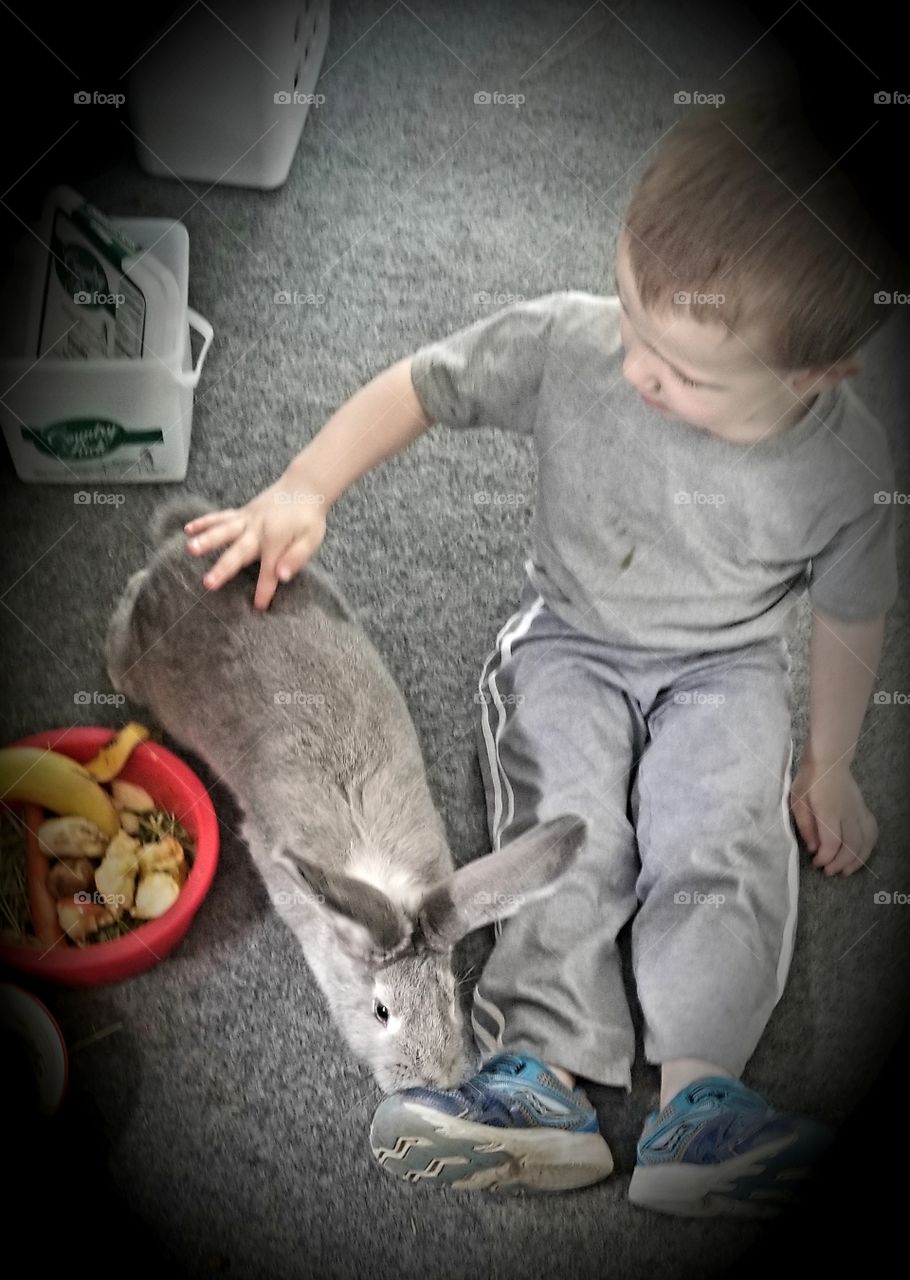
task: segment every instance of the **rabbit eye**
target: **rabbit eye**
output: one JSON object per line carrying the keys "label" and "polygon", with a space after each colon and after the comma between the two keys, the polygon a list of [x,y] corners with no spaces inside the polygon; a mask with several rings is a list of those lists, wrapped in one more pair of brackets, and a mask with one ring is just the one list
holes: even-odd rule
{"label": "rabbit eye", "polygon": [[384,1004],[377,1000],[374,1000],[374,1014],[378,1021],[383,1025],[387,1025],[389,1017],[389,1010]]}

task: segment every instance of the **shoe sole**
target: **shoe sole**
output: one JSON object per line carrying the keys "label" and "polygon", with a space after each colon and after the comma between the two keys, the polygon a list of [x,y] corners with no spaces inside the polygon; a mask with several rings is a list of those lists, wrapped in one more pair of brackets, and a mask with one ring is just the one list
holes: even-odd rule
{"label": "shoe sole", "polygon": [[817,1137],[816,1143],[802,1144],[791,1135],[716,1165],[702,1165],[683,1162],[652,1166],[635,1165],[629,1188],[629,1201],[636,1206],[676,1216],[709,1217],[770,1218],[797,1203],[813,1175],[813,1164],[828,1144],[825,1136]]}
{"label": "shoe sole", "polygon": [[501,1129],[456,1118],[421,1104],[389,1097],[379,1107],[369,1132],[372,1154],[385,1172],[411,1183],[440,1183],[459,1190],[482,1190],[505,1193],[555,1191],[582,1188],[608,1177],[614,1167],[608,1144],[599,1133],[582,1134],[550,1129],[519,1130]]}

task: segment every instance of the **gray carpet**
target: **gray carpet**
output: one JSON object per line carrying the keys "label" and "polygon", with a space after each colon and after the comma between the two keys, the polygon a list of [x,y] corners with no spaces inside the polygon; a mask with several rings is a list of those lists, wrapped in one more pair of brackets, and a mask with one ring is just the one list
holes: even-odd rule
{"label": "gray carpet", "polygon": [[[536,295],[567,286],[609,292],[618,214],[633,188],[644,153],[677,116],[671,95],[679,83],[707,86],[755,43],[738,70],[752,76],[781,55],[746,15],[641,2],[616,9],[493,0],[455,7],[434,0],[421,6],[335,3],[321,84],[327,102],[310,116],[287,185],[268,193],[152,179],[128,163],[82,184],[83,193],[110,213],[179,216],[190,230],[192,304],[214,324],[216,338],[199,388],[188,483],[220,505],[239,504],[270,482],[340,403],[373,375],[422,343],[478,318],[478,291]],[[673,1276],[719,1272],[761,1241],[764,1227],[670,1220],[630,1208],[625,1197],[639,1129],[657,1094],[657,1071],[639,1064],[632,1097],[604,1088],[594,1094],[618,1170],[601,1186],[558,1197],[503,1201],[399,1186],[372,1165],[366,1137],[376,1095],[366,1071],[347,1057],[293,941],[273,913],[236,831],[239,815],[223,787],[212,786],[223,838],[219,875],[189,935],[167,962],[128,983],[88,991],[42,990],[71,1044],[72,1095],[91,1111],[115,1183],[135,1217],[137,1258],[156,1236],[174,1274],[272,1277],[390,1275]],[[425,752],[432,787],[460,861],[485,850],[485,819],[473,730],[475,680],[501,623],[517,605],[530,507],[477,506],[477,489],[534,492],[531,444],[489,429],[460,435],[438,426],[410,450],[356,485],[335,508],[319,562],[339,576],[407,695]],[[907,982],[906,907],[873,905],[874,890],[906,891],[906,761],[899,731],[905,708],[871,707],[855,771],[882,832],[870,871],[833,883],[803,867],[797,946],[787,992],[748,1068],[747,1081],[778,1103],[837,1123],[866,1094],[896,1034]],[[107,617],[128,575],[144,562],[147,515],[172,486],[129,486],[122,507],[74,506],[70,487],[21,485],[4,458],[3,741],[43,728],[78,723],[118,724],[143,709],[74,706],[76,690],[108,690],[100,651]],[[880,336],[856,385],[893,433],[901,489],[909,489],[907,459],[895,432],[909,377],[897,354],[908,334],[896,325]],[[909,691],[906,598],[891,613],[879,688]],[[800,741],[805,727],[805,612],[794,639]],[[523,110],[474,108],[479,87],[527,95]],[[320,307],[275,306],[277,289],[325,293]],[[463,948],[461,969],[481,964],[492,939],[484,934]]]}

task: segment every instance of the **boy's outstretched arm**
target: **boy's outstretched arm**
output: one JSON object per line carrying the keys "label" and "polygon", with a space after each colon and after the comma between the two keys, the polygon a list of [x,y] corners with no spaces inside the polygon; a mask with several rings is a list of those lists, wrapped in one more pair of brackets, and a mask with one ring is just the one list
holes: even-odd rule
{"label": "boy's outstretched arm", "polygon": [[847,622],[814,610],[813,615],[810,649],[810,700],[808,732],[800,766],[792,782],[790,802],[795,823],[808,849],[815,854],[812,865],[824,869],[826,875],[851,875],[863,865],[876,842],[879,830],[875,819],[867,807],[850,770],[881,656],[885,615],[859,622]]}
{"label": "boy's outstretched arm", "polygon": [[279,582],[292,578],[316,551],[325,536],[327,510],[356,479],[420,436],[432,423],[416,394],[411,378],[411,357],[405,357],[361,388],[329,419],[309,444],[294,458],[279,479],[240,509],[215,510],[185,525],[190,554],[201,555],[226,545],[227,549],[202,580],[207,588],[216,589],[232,578],[243,567],[259,559],[261,567],[254,598],[256,608],[267,609]]}

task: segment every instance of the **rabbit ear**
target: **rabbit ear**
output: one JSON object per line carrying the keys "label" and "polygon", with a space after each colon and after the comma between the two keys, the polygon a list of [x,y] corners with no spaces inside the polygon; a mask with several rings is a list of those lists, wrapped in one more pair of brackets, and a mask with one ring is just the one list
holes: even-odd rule
{"label": "rabbit ear", "polygon": [[364,881],[338,873],[324,870],[294,851],[285,848],[283,860],[294,869],[314,895],[314,903],[334,930],[341,945],[356,959],[378,964],[386,962],[411,944],[412,924],[381,891]]}
{"label": "rabbit ear", "polygon": [[445,881],[436,886],[424,897],[418,916],[420,933],[430,950],[447,950],[466,934],[493,921],[514,915],[528,902],[547,896],[555,887],[555,881],[573,862],[586,837],[587,827],[583,819],[574,814],[566,814],[540,824],[512,841],[501,849],[481,857],[462,867]]}

